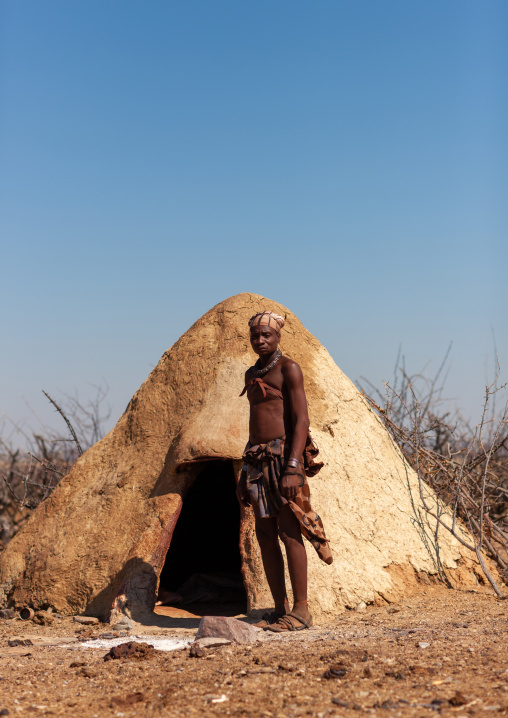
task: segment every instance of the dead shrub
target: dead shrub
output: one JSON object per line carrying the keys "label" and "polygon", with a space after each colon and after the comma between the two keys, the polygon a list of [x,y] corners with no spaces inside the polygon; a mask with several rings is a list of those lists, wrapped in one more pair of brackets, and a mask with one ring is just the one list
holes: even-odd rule
{"label": "dead shrub", "polygon": [[[430,379],[423,373],[407,374],[404,361],[398,356],[393,384],[385,384],[385,395],[364,379],[361,388],[366,400],[378,415],[418,477],[420,499],[424,511],[436,520],[436,532],[434,537],[424,537],[432,549],[439,574],[447,580],[439,559],[438,530],[448,530],[463,544],[475,552],[485,575],[498,595],[503,595],[488,570],[482,556],[482,552],[490,556],[498,565],[504,580],[508,582],[508,407],[506,386],[500,383],[498,366],[495,380],[486,387],[482,412],[478,422],[473,424],[465,418],[460,411],[450,411],[449,402],[443,398],[445,371],[448,354],[434,377]],[[461,530],[461,521],[469,528],[474,543]],[[450,507],[451,514],[445,511],[444,506]],[[435,494],[428,492],[429,485]]]}
{"label": "dead shrub", "polygon": [[[0,427],[0,548],[4,547],[25,522],[33,509],[46,499],[82,453],[104,436],[104,423],[109,419],[110,409],[103,406],[107,395],[107,385],[96,387],[95,397],[84,405],[77,396],[64,395],[62,402],[58,403],[47,393],[43,392],[65,422],[68,432],[64,433],[45,427],[38,431],[28,431],[6,419]],[[26,449],[18,448],[23,441]]]}

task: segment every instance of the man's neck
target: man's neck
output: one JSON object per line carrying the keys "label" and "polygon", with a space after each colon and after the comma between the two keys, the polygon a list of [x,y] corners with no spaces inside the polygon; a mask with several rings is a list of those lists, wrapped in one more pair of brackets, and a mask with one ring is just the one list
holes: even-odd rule
{"label": "man's neck", "polygon": [[278,350],[276,349],[273,353],[266,358],[258,357],[260,367],[263,368],[267,366],[275,357]]}

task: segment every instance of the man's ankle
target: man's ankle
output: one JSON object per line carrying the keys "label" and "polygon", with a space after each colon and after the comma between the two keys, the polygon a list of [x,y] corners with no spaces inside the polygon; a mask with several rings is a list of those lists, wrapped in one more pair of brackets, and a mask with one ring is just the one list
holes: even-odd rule
{"label": "man's ankle", "polygon": [[309,612],[308,606],[308,602],[306,601],[299,601],[294,603],[293,607],[293,611],[302,615],[307,615]]}

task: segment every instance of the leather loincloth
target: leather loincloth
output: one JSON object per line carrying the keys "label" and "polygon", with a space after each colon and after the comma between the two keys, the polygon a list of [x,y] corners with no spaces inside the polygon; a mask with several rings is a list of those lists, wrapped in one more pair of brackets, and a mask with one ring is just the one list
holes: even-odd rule
{"label": "leather loincloth", "polygon": [[251,505],[256,505],[260,518],[271,518],[276,517],[284,505],[288,504],[299,521],[302,534],[313,546],[322,560],[329,565],[332,561],[332,556],[320,516],[312,508],[310,502],[310,491],[303,465],[311,476],[322,468],[312,460],[318,453],[309,435],[305,451],[305,461],[300,462],[299,472],[301,476],[295,500],[288,500],[282,496],[279,486],[285,461],[285,448],[289,449],[288,442],[281,438],[276,439],[264,444],[252,445],[248,442],[243,455],[244,467],[246,478],[246,488]]}

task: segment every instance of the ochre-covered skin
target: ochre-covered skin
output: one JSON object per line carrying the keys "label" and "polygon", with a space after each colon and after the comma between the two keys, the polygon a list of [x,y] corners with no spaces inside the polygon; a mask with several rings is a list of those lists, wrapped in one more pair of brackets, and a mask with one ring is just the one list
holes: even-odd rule
{"label": "ochre-covered skin", "polygon": [[[361,601],[374,601],[381,596],[400,597],[414,582],[399,578],[408,572],[436,574],[435,563],[420,536],[423,529],[432,537],[435,529],[418,509],[420,505],[415,477],[384,429],[356,389],[334,363],[325,349],[284,306],[247,292],[227,299],[206,313],[166,353],[137,392],[116,425],[104,439],[88,450],[9,544],[0,557],[0,605],[53,606],[63,614],[86,613],[103,617],[126,606],[137,617],[153,608],[157,581],[186,490],[197,473],[200,459],[233,458],[237,469],[248,435],[248,401],[240,397],[245,371],[256,359],[249,346],[248,319],[257,312],[269,308],[286,318],[280,346],[284,354],[297,362],[303,370],[312,434],[319,446],[325,466],[311,484],[313,506],[322,516],[334,557],[333,566],[323,565],[309,550],[309,595],[314,619],[328,618]],[[251,610],[271,606],[248,509],[242,509],[241,546],[244,580]],[[476,560],[453,537],[440,531],[440,559],[453,584],[474,585]],[[394,580],[393,566],[402,566]]]}

